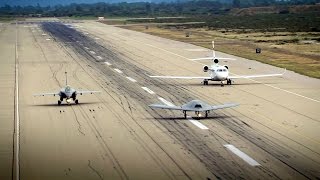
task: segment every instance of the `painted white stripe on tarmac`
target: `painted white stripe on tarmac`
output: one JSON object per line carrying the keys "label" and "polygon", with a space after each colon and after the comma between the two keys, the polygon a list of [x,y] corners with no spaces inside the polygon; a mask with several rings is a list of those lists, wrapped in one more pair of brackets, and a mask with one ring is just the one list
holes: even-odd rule
{"label": "painted white stripe on tarmac", "polygon": [[168,106],[176,106],[174,104],[168,101],[161,97],[158,97],[158,99]]}
{"label": "painted white stripe on tarmac", "polygon": [[138,82],[136,80],[130,77],[126,77],[127,79],[133,82]]}
{"label": "painted white stripe on tarmac", "polygon": [[51,39],[48,39],[50,38],[46,39],[48,41]]}
{"label": "painted white stripe on tarmac", "polygon": [[46,36],[48,34],[44,34],[43,32],[42,36]]}
{"label": "painted white stripe on tarmac", "polygon": [[239,149],[234,146],[230,144],[227,144],[223,146],[225,147],[235,154],[249,164],[249,165],[254,166],[260,166],[260,164],[252,158],[243,152],[239,150]]}
{"label": "painted white stripe on tarmac", "polygon": [[97,54],[93,51],[90,51],[90,53],[95,54]]}
{"label": "painted white stripe on tarmac", "polygon": [[113,65],[108,62],[104,62],[106,65],[110,66]]}
{"label": "painted white stripe on tarmac", "polygon": [[148,88],[146,87],[140,87],[150,94],[155,94],[155,92],[154,92]]}
{"label": "painted white stripe on tarmac", "polygon": [[100,56],[98,56],[96,57],[100,60],[104,59]]}
{"label": "painted white stripe on tarmac", "polygon": [[122,71],[116,68],[114,70],[119,73],[124,73]]}
{"label": "painted white stripe on tarmac", "polygon": [[187,118],[191,123],[195,125],[201,129],[205,130],[208,129],[210,129],[204,125],[197,120],[192,119],[192,117],[191,116],[187,116]]}
{"label": "painted white stripe on tarmac", "polygon": [[93,39],[97,39],[95,40],[101,39],[96,37]]}
{"label": "painted white stripe on tarmac", "polygon": [[83,47],[88,50],[90,48],[87,47]]}

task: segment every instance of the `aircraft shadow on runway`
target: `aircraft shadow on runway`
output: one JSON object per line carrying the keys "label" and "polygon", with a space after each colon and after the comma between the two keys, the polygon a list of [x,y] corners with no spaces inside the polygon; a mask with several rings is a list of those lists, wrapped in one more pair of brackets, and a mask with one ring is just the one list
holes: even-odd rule
{"label": "aircraft shadow on runway", "polygon": [[[221,116],[217,115],[219,116],[212,115],[211,117],[210,114],[207,118],[203,117],[202,117],[199,119],[196,117],[192,116],[190,117],[194,120],[214,120],[222,119],[235,118],[235,116],[225,116],[219,115]],[[187,120],[189,119],[185,119],[182,115],[181,117],[167,117],[151,118],[147,118],[149,119],[164,120]]]}

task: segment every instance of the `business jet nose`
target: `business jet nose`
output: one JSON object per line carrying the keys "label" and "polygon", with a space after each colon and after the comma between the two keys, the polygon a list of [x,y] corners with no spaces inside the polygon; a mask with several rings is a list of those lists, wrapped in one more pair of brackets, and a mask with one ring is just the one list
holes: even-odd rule
{"label": "business jet nose", "polygon": [[222,81],[227,79],[228,75],[228,73],[220,73],[217,75],[220,81],[221,79]]}

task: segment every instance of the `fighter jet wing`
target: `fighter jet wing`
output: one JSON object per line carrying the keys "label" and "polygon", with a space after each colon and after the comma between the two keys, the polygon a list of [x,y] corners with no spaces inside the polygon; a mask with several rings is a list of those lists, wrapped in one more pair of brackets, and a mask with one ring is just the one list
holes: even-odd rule
{"label": "fighter jet wing", "polygon": [[51,95],[55,96],[56,95],[61,95],[58,93],[40,93],[38,94],[33,94],[33,96],[44,96]]}
{"label": "fighter jet wing", "polygon": [[82,91],[76,90],[76,93],[81,95],[84,94],[88,94],[101,93],[101,91],[89,91],[83,90],[85,91],[81,90]]}
{"label": "fighter jet wing", "polygon": [[266,77],[281,76],[286,72],[286,68],[282,74],[271,74],[255,75],[240,75],[232,76],[228,76],[229,79],[233,79],[248,78],[255,78]]}
{"label": "fighter jet wing", "polygon": [[211,79],[211,77],[207,76],[206,77],[202,76],[203,77],[198,76],[200,77],[194,76],[196,77],[188,76],[148,76],[152,78],[156,78],[171,79]]}
{"label": "fighter jet wing", "polygon": [[149,107],[154,108],[166,109],[177,110],[182,110],[182,108],[178,106],[171,106],[160,104],[152,104],[150,105],[149,106]]}

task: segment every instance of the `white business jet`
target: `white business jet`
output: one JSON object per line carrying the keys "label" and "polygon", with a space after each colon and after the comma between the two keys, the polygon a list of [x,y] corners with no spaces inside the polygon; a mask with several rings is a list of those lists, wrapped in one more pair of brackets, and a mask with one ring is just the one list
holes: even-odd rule
{"label": "white business jet", "polygon": [[229,69],[227,65],[219,65],[219,59],[224,59],[235,60],[231,58],[226,58],[216,57],[215,54],[214,45],[214,41],[212,41],[213,52],[213,56],[211,57],[192,59],[190,59],[195,61],[202,60],[208,60],[208,59],[213,61],[212,65],[210,67],[206,65],[206,66],[203,67],[203,71],[209,73],[209,76],[193,76],[195,77],[189,76],[149,76],[153,78],[175,79],[203,79],[203,83],[204,85],[208,85],[208,81],[220,81],[222,86],[223,86],[223,82],[226,81],[228,85],[232,85],[232,79],[249,78],[269,77],[276,76],[281,76],[285,73],[286,69],[285,70],[282,74],[271,74],[251,75],[239,75],[231,76],[230,77],[228,68]]}

